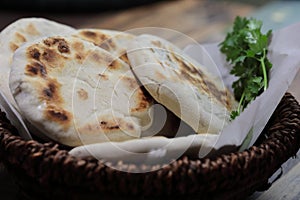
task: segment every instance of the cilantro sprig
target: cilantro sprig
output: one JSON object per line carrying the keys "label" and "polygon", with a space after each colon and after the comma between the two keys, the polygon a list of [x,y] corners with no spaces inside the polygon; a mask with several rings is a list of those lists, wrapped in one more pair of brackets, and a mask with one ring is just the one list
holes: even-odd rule
{"label": "cilantro sprig", "polygon": [[261,33],[262,22],[253,18],[249,18],[236,17],[232,31],[227,34],[225,40],[220,45],[220,51],[226,55],[226,59],[232,66],[230,73],[238,77],[238,79],[232,85],[235,97],[239,102],[238,108],[231,113],[231,120],[238,116],[251,101],[252,101],[268,87],[268,72],[273,66],[267,57],[268,47],[272,32],[270,29],[266,34]]}

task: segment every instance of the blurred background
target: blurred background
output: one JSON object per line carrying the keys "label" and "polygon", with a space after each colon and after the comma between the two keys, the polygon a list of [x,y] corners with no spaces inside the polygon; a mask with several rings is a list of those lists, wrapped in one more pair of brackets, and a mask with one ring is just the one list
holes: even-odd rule
{"label": "blurred background", "polygon": [[[234,19],[237,15],[242,16],[251,16],[263,21],[263,31],[271,29],[274,31],[300,21],[300,1],[282,0],[125,0],[23,0],[0,0],[0,31],[9,24],[18,19],[24,17],[42,17],[72,26],[76,28],[98,28],[125,31],[136,28],[149,27],[162,27],[178,31],[201,43],[219,42],[223,39],[226,33],[230,28]],[[300,83],[300,74],[299,72],[291,88],[296,98],[300,99],[300,91],[298,87]],[[178,41],[178,38],[166,38],[183,48],[189,41]]]}
{"label": "blurred background", "polygon": [[122,30],[122,31],[134,28],[149,26],[161,27],[173,29],[181,32],[191,37],[199,42],[207,42],[218,41],[223,37],[227,27],[230,26],[236,15],[245,16],[254,16],[264,21],[264,28],[267,29],[271,28],[276,29],[286,26],[300,20],[299,7],[300,9],[300,1],[252,0],[125,0],[33,0],[1,0],[0,5],[0,30],[12,22],[19,18],[26,17],[43,17],[73,26],[77,28],[101,28]]}
{"label": "blurred background", "polygon": [[[294,23],[300,22],[300,1],[270,0],[166,0],[57,0],[0,0],[0,31],[9,24],[18,19],[24,17],[43,17],[78,28],[94,28],[113,29],[123,31],[135,28],[144,27],[162,27],[172,29],[180,32],[188,36],[201,43],[218,42],[222,40],[227,32],[230,28],[234,19],[237,15],[242,16],[251,16],[263,20],[264,24],[263,26],[264,30],[272,29],[275,31]],[[291,172],[287,173],[300,159],[297,159],[287,163],[284,167],[284,171],[286,179],[282,179],[264,194],[254,194],[250,199],[300,199],[300,164],[296,165]],[[10,177],[4,170],[0,163],[0,199],[18,199],[18,191]],[[300,101],[300,74],[299,72],[290,89],[294,96]],[[273,194],[276,198],[272,198]]]}

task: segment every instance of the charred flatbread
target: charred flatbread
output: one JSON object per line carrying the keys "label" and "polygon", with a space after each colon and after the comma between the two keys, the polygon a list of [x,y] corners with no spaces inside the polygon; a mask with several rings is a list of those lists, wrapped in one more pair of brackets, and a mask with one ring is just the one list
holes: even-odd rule
{"label": "charred flatbread", "polygon": [[70,34],[76,30],[71,27],[42,18],[24,18],[16,21],[11,24],[4,29],[0,34],[0,88],[1,90],[11,103],[15,106],[15,103],[9,89],[8,82],[12,58],[15,51],[17,49],[26,42],[30,42],[42,37],[48,36],[61,35],[65,35]]}
{"label": "charred flatbread", "polygon": [[122,141],[140,137],[143,128],[151,124],[151,113],[149,110],[152,103],[147,96],[145,96],[128,65],[120,59],[116,58],[106,51],[89,42],[71,36],[69,37],[55,37],[45,38],[35,42],[26,44],[16,50],[13,60],[10,78],[10,88],[21,111],[26,118],[34,125],[49,137],[65,145],[73,146],[110,141]]}
{"label": "charred flatbread", "polygon": [[229,121],[229,114],[236,104],[232,94],[227,90],[220,79],[208,72],[208,70],[190,58],[185,53],[169,42],[161,38],[151,35],[142,35],[137,37],[131,42],[130,47],[127,52],[128,58],[136,76],[155,100],[162,104],[193,128],[198,133],[218,133]]}

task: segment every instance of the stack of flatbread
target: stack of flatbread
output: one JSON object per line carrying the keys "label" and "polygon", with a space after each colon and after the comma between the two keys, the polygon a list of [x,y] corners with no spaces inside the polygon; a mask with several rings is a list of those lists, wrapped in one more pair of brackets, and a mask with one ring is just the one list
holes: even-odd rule
{"label": "stack of flatbread", "polygon": [[[28,122],[49,138],[65,145],[72,146],[110,141],[122,141],[157,135],[170,136],[177,136],[169,133],[175,132],[181,119],[185,123],[187,134],[202,133],[218,134],[229,121],[229,114],[234,107],[236,103],[231,93],[226,89],[221,80],[209,73],[207,69],[194,61],[181,50],[166,40],[152,35],[135,35],[111,30],[89,29],[76,30],[71,27],[44,19],[34,18],[28,18],[19,20],[10,25],[0,33],[0,55],[1,71],[0,88],[4,94]],[[159,105],[168,111],[163,112],[154,105]]]}

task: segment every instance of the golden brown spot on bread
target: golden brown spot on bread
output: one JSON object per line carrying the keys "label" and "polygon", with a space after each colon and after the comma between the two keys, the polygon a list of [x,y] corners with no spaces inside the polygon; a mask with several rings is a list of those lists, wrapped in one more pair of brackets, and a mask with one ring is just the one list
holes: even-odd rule
{"label": "golden brown spot on bread", "polygon": [[97,46],[99,46],[105,41],[109,38],[105,33],[101,33],[100,31],[96,31],[84,30],[85,31],[81,31],[79,34],[82,38],[93,43]]}
{"label": "golden brown spot on bread", "polygon": [[70,51],[70,49],[66,41],[65,40],[61,40],[59,43],[58,48],[59,52],[64,53],[69,53]]}
{"label": "golden brown spot on bread", "polygon": [[48,105],[45,111],[45,115],[48,120],[55,122],[62,125],[63,127],[68,128],[72,120],[72,114],[62,108],[61,108],[56,105]]}
{"label": "golden brown spot on bread", "polygon": [[107,134],[115,131],[119,131],[126,130],[130,132],[136,131],[135,130],[134,125],[132,123],[128,122],[122,118],[114,118],[114,120],[100,120],[99,125],[100,126],[102,131]]}
{"label": "golden brown spot on bread", "polygon": [[96,34],[94,32],[88,31],[83,31],[79,32],[77,35],[73,35],[76,37],[92,43],[97,46],[98,44],[96,40],[97,40],[96,38]]}
{"label": "golden brown spot on bread", "polygon": [[99,31],[93,31],[88,30],[84,31],[81,31],[79,34],[80,37],[88,41],[93,43],[94,45],[98,46],[103,49],[109,51],[116,48],[116,45],[111,37],[108,35]]}
{"label": "golden brown spot on bread", "polygon": [[44,103],[45,105],[44,115],[46,119],[50,121],[55,122],[61,125],[66,129],[68,128],[72,120],[72,114],[64,109],[63,106],[64,101],[61,95],[62,94],[60,90],[61,89],[61,85],[57,80],[53,78],[48,77],[43,79],[45,81],[41,82],[41,85],[39,93],[39,97],[40,101]]}
{"label": "golden brown spot on bread", "polygon": [[106,43],[106,42],[110,37],[105,34],[105,33],[98,32],[94,33],[96,34],[96,37],[92,39],[95,39],[93,40],[96,45],[98,46],[102,44],[102,43]]}
{"label": "golden brown spot on bread", "polygon": [[86,90],[85,92],[85,90],[81,88],[81,90],[80,88],[77,92],[78,96],[81,100],[85,100],[88,99],[88,94]]}
{"label": "golden brown spot on bread", "polygon": [[178,58],[175,54],[173,57],[180,66],[181,67],[180,69],[181,71],[186,70],[190,72],[192,74],[198,74],[200,78],[203,78],[203,74],[199,69],[195,69],[197,68],[189,63],[187,63],[183,60],[185,59],[180,57]]}
{"label": "golden brown spot on bread", "polygon": [[114,67],[118,67],[117,64],[119,63],[114,63],[116,60],[113,59],[113,57],[106,53],[101,53],[97,51],[91,54],[91,56],[92,60],[97,63],[107,65],[113,69],[118,69]]}
{"label": "golden brown spot on bread", "polygon": [[82,52],[84,50],[84,46],[82,42],[81,42],[75,41],[77,42],[72,43],[72,49],[73,49],[78,52]]}
{"label": "golden brown spot on bread", "polygon": [[48,110],[49,115],[53,118],[54,118],[58,121],[62,121],[60,122],[67,121],[69,119],[68,115],[65,114],[65,112],[54,110]]}
{"label": "golden brown spot on bread", "polygon": [[46,69],[41,63],[37,62],[33,62],[33,63],[26,65],[25,74],[31,76],[36,76],[45,77],[47,76],[47,72]]}
{"label": "golden brown spot on bread", "polygon": [[98,38],[99,37],[101,41],[104,41],[110,38],[110,37],[103,33],[99,33],[101,34],[98,34]]}
{"label": "golden brown spot on bread", "polygon": [[50,49],[46,48],[48,49],[44,49],[44,51],[42,55],[43,58],[46,62],[51,63],[55,62],[59,59],[58,56],[58,55],[54,50]]}
{"label": "golden brown spot on bread", "polygon": [[130,65],[130,63],[126,52],[122,53],[122,54],[119,58],[123,61],[129,65]]}
{"label": "golden brown spot on bread", "polygon": [[100,121],[100,123],[99,123],[101,128],[104,133],[107,133],[114,130],[118,130],[120,129],[120,125],[116,122],[112,121],[106,122],[108,121]]}
{"label": "golden brown spot on bread", "polygon": [[54,83],[50,83],[49,82],[48,87],[43,90],[44,96],[48,97],[46,98],[52,99],[54,96],[56,92],[56,87],[57,87]]}
{"label": "golden brown spot on bread", "polygon": [[63,102],[63,98],[60,96],[61,92],[60,91],[61,85],[56,79],[52,79],[48,78],[47,77],[46,82],[47,80],[46,85],[44,88],[42,88],[40,99],[48,104],[50,104],[54,103],[58,105],[62,104]]}
{"label": "golden brown spot on bread", "polygon": [[52,38],[48,38],[43,41],[43,42],[46,46],[50,47],[51,46],[53,42],[52,43]]}
{"label": "golden brown spot on bread", "polygon": [[87,30],[83,31],[81,31],[80,34],[88,38],[95,38],[97,35],[95,32]]}
{"label": "golden brown spot on bread", "polygon": [[149,95],[149,97],[146,95],[145,94],[141,88],[138,90],[137,90],[135,95],[137,99],[138,105],[130,110],[132,111],[130,112],[137,112],[145,110],[149,108],[150,103],[152,100],[152,99]]}
{"label": "golden brown spot on bread", "polygon": [[10,42],[10,48],[12,52],[15,52],[19,47],[19,46],[12,42]]}
{"label": "golden brown spot on bread", "polygon": [[176,62],[179,66],[180,75],[182,75],[185,79],[189,81],[195,85],[199,87],[205,92],[208,94],[210,94],[208,87],[205,82],[205,76],[203,72],[199,69],[198,69],[190,63],[185,62],[184,58],[180,57],[177,56],[177,55],[170,53],[170,57],[174,58]]}
{"label": "golden brown spot on bread", "polygon": [[51,37],[53,38],[48,38],[43,41],[44,44],[49,47],[57,45],[57,48],[60,53],[70,53],[70,49],[68,44],[66,40],[63,38],[55,37]]}
{"label": "golden brown spot on bread", "polygon": [[28,65],[26,66],[26,70],[25,74],[28,75],[32,75],[30,76],[37,75],[38,75],[39,71],[38,67],[37,69],[36,66]]}
{"label": "golden brown spot on bread", "polygon": [[76,52],[75,57],[78,61],[83,61],[85,59],[88,54],[88,53],[84,51],[84,46],[82,42],[76,41],[75,42],[71,44],[71,48],[75,51],[73,52]]}
{"label": "golden brown spot on bread", "polygon": [[36,60],[39,60],[40,59],[40,55],[41,55],[38,49],[34,48],[33,49],[29,49],[29,53],[30,57]]}
{"label": "golden brown spot on bread", "polygon": [[40,52],[41,54],[40,59],[43,64],[44,62],[44,64],[49,70],[54,69],[58,70],[64,67],[67,60],[66,60],[64,55],[60,54],[57,50],[50,47],[46,47],[44,48],[40,48],[44,50]]}
{"label": "golden brown spot on bread", "polygon": [[60,41],[65,39],[57,37],[56,37],[51,37],[46,39],[42,42],[47,46],[51,46],[56,44]]}
{"label": "golden brown spot on bread", "polygon": [[114,117],[109,115],[105,115],[98,118],[98,120],[99,120],[97,124],[92,123],[90,124],[86,124],[84,127],[80,128],[80,131],[89,130],[86,132],[91,133],[100,132],[106,134],[107,134],[124,131],[125,130],[129,132],[135,132],[136,129],[135,128],[134,124],[131,123],[127,121],[122,118]]}
{"label": "golden brown spot on bread", "polygon": [[20,43],[25,43],[26,42],[26,38],[21,34],[17,32],[15,34],[15,41],[18,41]]}
{"label": "golden brown spot on bread", "polygon": [[39,35],[40,34],[33,24],[31,22],[26,28],[26,30],[25,31],[31,35]]}
{"label": "golden brown spot on bread", "polygon": [[121,64],[118,60],[114,60],[111,62],[110,63],[108,67],[111,69],[116,70],[121,68]]}
{"label": "golden brown spot on bread", "polygon": [[50,121],[55,122],[62,125],[64,128],[68,128],[72,120],[72,114],[62,108],[63,102],[63,98],[59,95],[61,94],[60,90],[61,86],[56,79],[48,79],[47,77],[46,82],[46,87],[42,89],[40,94],[42,95],[38,98],[40,98],[42,102],[44,102],[46,106],[44,113],[45,117]]}
{"label": "golden brown spot on bread", "polygon": [[78,54],[76,54],[75,57],[77,60],[82,60],[82,56]]}

